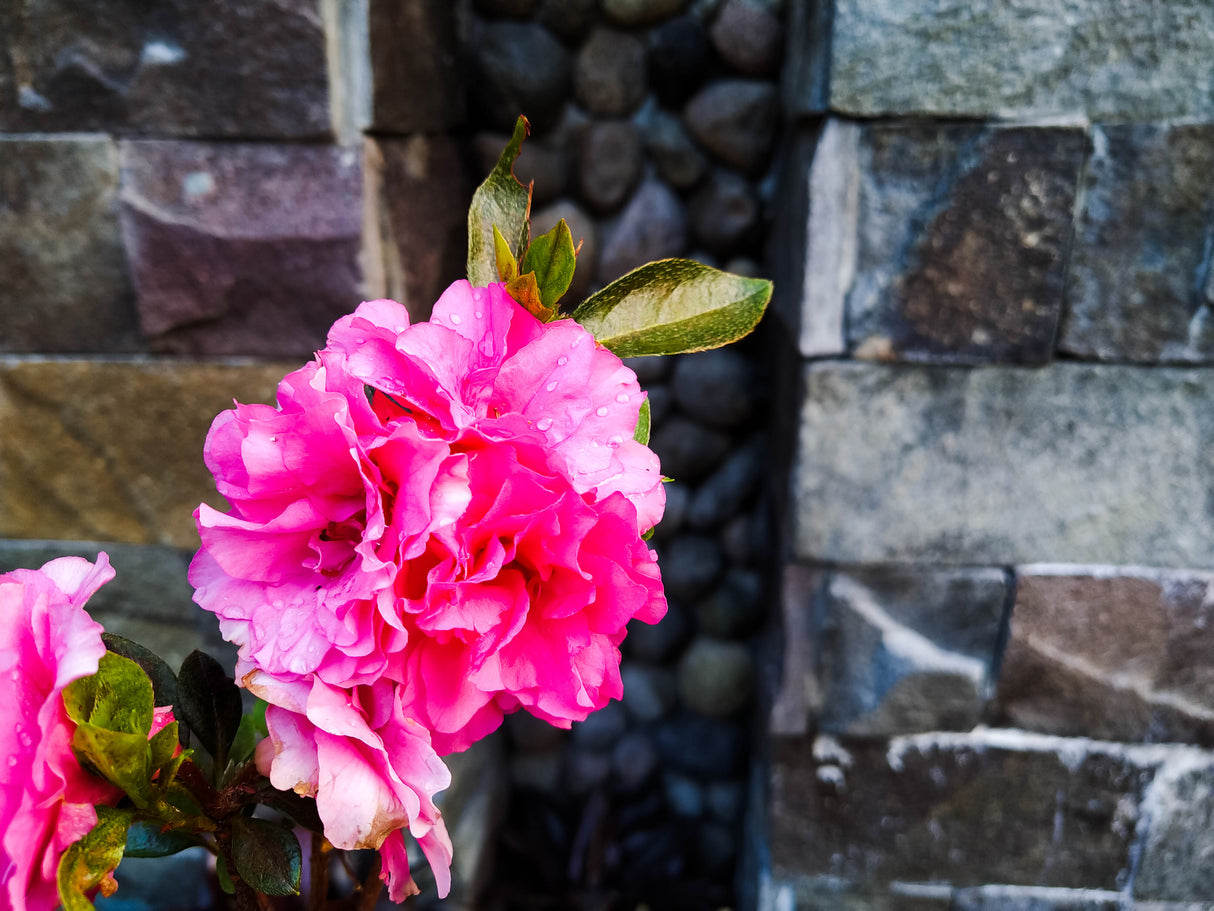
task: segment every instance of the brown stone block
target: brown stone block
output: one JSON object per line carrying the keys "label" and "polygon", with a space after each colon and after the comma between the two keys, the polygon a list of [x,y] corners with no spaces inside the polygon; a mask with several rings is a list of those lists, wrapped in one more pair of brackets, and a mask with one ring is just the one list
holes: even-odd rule
{"label": "brown stone block", "polygon": [[21,352],[131,351],[139,347],[137,324],[117,216],[118,154],[109,137],[76,135],[69,137],[0,137],[0,351]]}
{"label": "brown stone block", "polygon": [[365,295],[359,259],[362,227],[362,174],[358,151],[325,146],[159,141],[133,141],[122,144],[122,218],[143,329],[155,350],[183,354],[240,354],[270,356],[305,356],[322,345],[333,320],[353,310]]}
{"label": "brown stone block", "polygon": [[377,220],[378,243],[372,243],[373,253],[381,258],[383,281],[386,295],[405,304],[413,320],[427,319],[434,301],[451,282],[466,276],[467,212],[473,189],[465,169],[458,143],[449,137],[417,136],[399,139],[368,139],[365,148],[369,199],[373,198]]}
{"label": "brown stone block", "polygon": [[225,509],[202,458],[203,442],[214,416],[238,399],[243,402],[273,402],[277,381],[292,367],[281,365],[237,365],[140,361],[11,360],[0,361],[0,536],[167,544],[192,550],[199,545],[191,513],[202,500]]}
{"label": "brown stone block", "polygon": [[1105,744],[989,730],[970,734],[925,734],[883,742],[837,741],[830,737],[777,739],[772,769],[771,838],[773,877],[778,881],[828,877],[842,886],[868,891],[899,881],[974,886],[990,883],[1119,890],[1122,873],[1129,865],[1138,803],[1164,756]]}
{"label": "brown stone block", "polygon": [[1081,128],[995,127],[965,124],[874,125],[863,132],[858,155],[860,172],[856,274],[848,300],[849,343],[857,356],[868,359],[930,361],[957,363],[1010,362],[1043,363],[1050,359],[1063,300],[1065,256],[1071,235],[1074,199],[1086,141]]}
{"label": "brown stone block", "polygon": [[299,138],[328,135],[330,124],[325,32],[318,0],[248,0],[238,3],[197,3],[190,0],[160,0],[154,4],[112,0],[81,3],[70,0],[37,0],[0,6],[0,59],[0,130],[61,132],[80,129],[177,135]]}
{"label": "brown stone block", "polygon": [[375,130],[392,133],[443,132],[461,124],[464,120],[465,104],[456,25],[456,4],[443,0],[370,0],[368,11],[372,86],[372,125]]}
{"label": "brown stone block", "polygon": [[994,710],[998,720],[1030,730],[1113,739],[1214,743],[1214,573],[1101,567],[1029,567],[1019,571],[1010,637],[995,697]]}

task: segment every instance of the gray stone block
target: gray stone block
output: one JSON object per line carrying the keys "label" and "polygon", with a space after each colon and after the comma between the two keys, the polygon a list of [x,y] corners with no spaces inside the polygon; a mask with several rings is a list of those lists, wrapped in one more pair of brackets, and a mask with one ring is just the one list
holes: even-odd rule
{"label": "gray stone block", "polygon": [[151,140],[122,143],[122,220],[143,329],[156,350],[182,354],[307,355],[322,344],[334,319],[353,310],[362,296],[361,247],[363,179],[359,152],[327,146],[163,141]]}
{"label": "gray stone block", "polygon": [[83,5],[69,0],[46,0],[37,3],[7,4],[0,10],[0,27],[8,52],[0,56],[0,130],[60,132],[94,130],[161,135],[221,137],[312,138],[329,135],[331,128],[325,25],[317,0],[261,0],[213,6],[178,0],[147,4],[111,0]]}
{"label": "gray stone block", "polygon": [[1193,751],[1182,761],[1172,763],[1161,770],[1144,794],[1139,832],[1145,832],[1141,860],[1133,886],[1134,898],[1174,901],[1209,901],[1214,895],[1214,760],[1209,754]]}
{"label": "gray stone block", "polygon": [[1093,128],[1093,154],[1087,166],[1084,191],[1069,268],[1066,312],[1058,347],[1079,357],[1138,362],[1209,362],[1214,360],[1214,296],[1210,294],[1211,252],[1214,247],[1214,183],[1214,125],[1105,125]]}
{"label": "gray stone block", "polygon": [[967,730],[979,723],[1004,612],[1008,583],[1005,574],[999,569],[934,570],[920,569],[887,569],[833,573],[814,608],[818,618],[812,646],[817,654],[821,691],[820,730],[859,736],[884,736],[930,730]]}
{"label": "gray stone block", "polygon": [[[1038,363],[1049,361],[1063,301],[1065,251],[1070,239],[1076,189],[1086,141],[1081,129],[950,124],[876,124],[863,126],[853,149],[858,180],[854,277],[847,294],[848,345],[859,358],[972,363],[1008,361]],[[848,265],[840,262],[828,274],[850,273]]]}
{"label": "gray stone block", "polygon": [[959,890],[955,895],[951,911],[1120,911],[1128,907],[1128,901],[1122,893],[1105,890],[1085,889],[1065,889],[1042,887],[992,885]]}
{"label": "gray stone block", "polygon": [[107,352],[136,350],[141,347],[132,289],[128,275],[117,213],[118,157],[116,146],[108,137],[78,135],[67,137],[0,137],[0,295],[0,352]]}
{"label": "gray stone block", "polygon": [[968,370],[824,363],[806,367],[800,443],[793,474],[795,509],[792,525],[796,555],[802,559],[860,563],[898,561],[982,565],[1049,561],[1182,567],[1207,565],[1214,550],[1214,507],[1207,494],[1214,485],[1214,468],[1205,456],[1214,444],[1214,418],[1207,405],[1214,393],[1214,375],[1202,370],[1061,364],[1042,370],[991,368]]}
{"label": "gray stone block", "polygon": [[1137,811],[1144,790],[1163,763],[1186,760],[1186,748],[1133,747],[994,730],[963,734],[924,734],[883,742],[793,738],[776,740],[772,770],[771,839],[772,875],[776,881],[829,876],[842,891],[877,892],[895,882],[949,884],[961,888],[996,883],[1078,889],[1120,890],[1131,861]]}
{"label": "gray stone block", "polygon": [[1214,746],[1214,573],[1191,571],[1166,571],[1124,567],[1030,566],[1017,569],[1016,601],[993,709],[1000,721],[1024,729],[1125,741],[1195,742]]}
{"label": "gray stone block", "polygon": [[456,5],[443,0],[369,0],[368,25],[372,91],[372,125],[376,130],[391,133],[442,132],[462,124],[465,112],[463,74],[459,64]]}
{"label": "gray stone block", "polygon": [[[1177,117],[1209,117],[1214,111],[1214,72],[1208,64],[1214,53],[1214,7],[1204,0],[1163,0],[1146,11],[1137,0],[1029,0],[1015,3],[957,4],[940,0],[840,0],[835,5],[830,49],[829,98],[832,109],[865,116],[920,114],[981,117],[1023,118],[1081,114],[1096,120],[1155,120]],[[812,105],[814,92],[823,93],[820,80],[802,78],[802,106]]]}

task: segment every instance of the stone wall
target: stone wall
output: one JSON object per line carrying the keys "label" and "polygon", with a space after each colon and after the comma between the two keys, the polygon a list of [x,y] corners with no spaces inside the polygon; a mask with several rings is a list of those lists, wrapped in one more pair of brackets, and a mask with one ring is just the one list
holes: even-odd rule
{"label": "stone wall", "polygon": [[1214,908],[1214,638],[1211,634],[1214,502],[1211,320],[1214,235],[1214,7],[1198,1],[951,4],[934,0],[827,0],[793,6],[783,97],[790,133],[774,252],[784,365],[780,411],[790,467],[783,515],[782,672],[771,693],[766,771],[755,782],[767,799],[752,816],[760,908],[777,910]]}

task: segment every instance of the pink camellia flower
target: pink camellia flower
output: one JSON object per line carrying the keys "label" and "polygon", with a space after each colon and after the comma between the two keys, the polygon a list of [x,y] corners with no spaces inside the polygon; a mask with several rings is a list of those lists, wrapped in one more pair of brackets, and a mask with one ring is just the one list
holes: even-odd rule
{"label": "pink camellia flower", "polygon": [[347,768],[329,736],[346,739],[368,786],[352,819],[362,846],[385,846],[369,795],[375,791],[400,801],[398,782],[429,764],[395,761],[414,724],[427,730],[439,755],[463,749],[500,725],[504,713],[521,708],[564,728],[621,695],[618,648],[630,619],[654,623],[666,612],[658,568],[641,535],[659,520],[665,503],[657,457],[632,437],[644,396],[632,371],[572,320],[541,323],[514,302],[500,284],[481,289],[458,281],[437,301],[431,321],[412,325],[403,306],[390,301],[371,301],[337,322],[317,360],[283,379],[276,407],[243,404],[216,417],[204,451],[219,491],[233,506],[226,515],[204,505],[195,513],[203,544],[189,572],[199,605],[217,614],[224,637],[240,646],[239,678],[271,704],[273,755],[262,756],[276,784],[330,793],[334,821],[350,801],[345,788],[326,785],[326,764]]}
{"label": "pink camellia flower", "polygon": [[96,824],[95,803],[116,804],[121,792],[81,768],[70,747],[75,726],[65,711],[61,691],[71,682],[95,673],[104,650],[101,627],[82,608],[89,597],[115,574],[103,552],[95,564],[74,556],[52,560],[39,570],[19,570],[0,576],[0,752],[7,766],[0,768],[0,882],[9,907],[17,911],[50,911],[59,904],[55,873],[62,853]]}

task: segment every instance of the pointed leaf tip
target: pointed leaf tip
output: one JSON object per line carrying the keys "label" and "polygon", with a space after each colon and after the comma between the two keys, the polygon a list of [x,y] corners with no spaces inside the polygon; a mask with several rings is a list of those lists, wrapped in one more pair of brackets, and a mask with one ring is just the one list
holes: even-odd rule
{"label": "pointed leaf tip", "polygon": [[516,255],[522,251],[528,237],[531,191],[529,186],[523,186],[513,174],[513,165],[529,132],[529,122],[521,115],[516,122],[512,137],[491,172],[474,194],[468,216],[469,245],[467,263],[468,280],[475,286],[482,287],[499,280],[493,230],[495,226],[499,229],[510,251]]}

